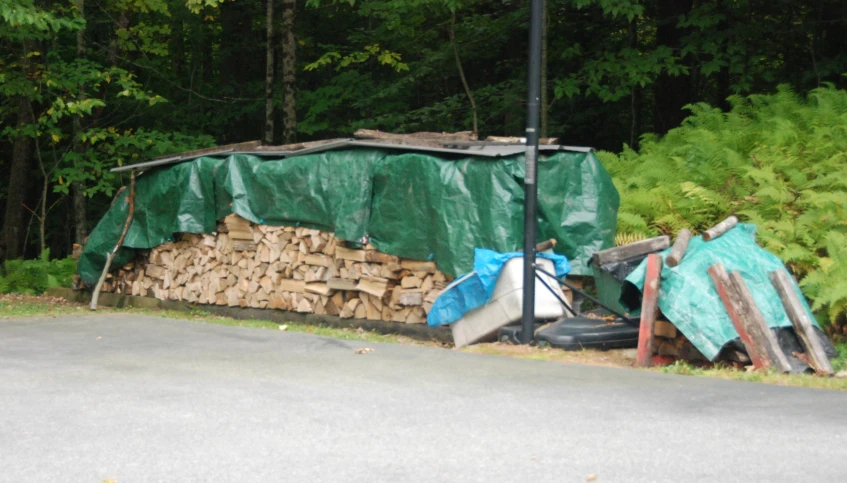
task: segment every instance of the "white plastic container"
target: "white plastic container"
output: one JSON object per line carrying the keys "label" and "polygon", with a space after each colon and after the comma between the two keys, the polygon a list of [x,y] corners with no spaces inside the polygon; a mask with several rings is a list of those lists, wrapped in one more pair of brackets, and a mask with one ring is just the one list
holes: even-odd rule
{"label": "white plastic container", "polygon": [[[502,327],[521,320],[523,307],[523,258],[513,258],[506,263],[500,273],[491,298],[487,304],[468,312],[451,326],[455,346],[459,348],[485,339],[495,334]],[[549,320],[563,318],[567,313],[560,301],[536,278],[535,295],[535,320]],[[563,301],[567,301],[556,278],[538,273]],[[537,257],[537,265],[549,273],[554,273],[555,269],[552,261]]]}

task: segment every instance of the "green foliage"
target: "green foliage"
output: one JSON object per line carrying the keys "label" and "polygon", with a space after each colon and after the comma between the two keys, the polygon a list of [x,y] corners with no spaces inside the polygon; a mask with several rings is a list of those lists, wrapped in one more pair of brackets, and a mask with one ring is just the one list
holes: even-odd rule
{"label": "green foliage", "polygon": [[626,148],[619,156],[601,151],[600,157],[614,178],[622,200],[618,230],[625,235],[673,234],[682,228],[704,230],[731,213],[757,225],[760,244],[781,258],[798,277],[819,316],[832,324],[843,323],[847,308],[847,181],[844,176],[847,165],[847,92],[829,86],[813,90],[805,99],[783,86],[774,94],[730,98],[732,108],[728,113],[701,103],[690,107],[692,114],[682,125],[661,138],[645,136],[638,152]]}
{"label": "green foliage", "polygon": [[33,295],[40,294],[53,287],[68,287],[71,283],[71,279],[76,272],[76,260],[70,258],[49,260],[49,250],[45,250],[39,258],[28,260],[19,259],[6,261],[0,274],[0,293],[8,293],[12,292]]}
{"label": "green foliage", "polygon": [[13,28],[24,27],[29,27],[39,31],[52,31],[56,32],[62,29],[78,29],[83,27],[84,23],[76,19],[63,18],[43,9],[36,7],[34,0],[0,0],[0,17]]}

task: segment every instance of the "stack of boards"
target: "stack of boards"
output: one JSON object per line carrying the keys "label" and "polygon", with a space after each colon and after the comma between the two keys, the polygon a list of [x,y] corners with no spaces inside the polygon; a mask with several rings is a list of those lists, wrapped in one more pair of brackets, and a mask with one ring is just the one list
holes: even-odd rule
{"label": "stack of boards", "polygon": [[170,242],[139,254],[136,259],[108,277],[103,291],[195,303],[260,308],[267,308],[353,318],[423,324],[436,298],[452,279],[437,269],[434,262],[402,259],[379,252],[367,245],[360,249],[350,248],[332,233],[306,228],[257,225],[233,214],[218,224],[218,232],[211,235],[182,234],[180,241]]}

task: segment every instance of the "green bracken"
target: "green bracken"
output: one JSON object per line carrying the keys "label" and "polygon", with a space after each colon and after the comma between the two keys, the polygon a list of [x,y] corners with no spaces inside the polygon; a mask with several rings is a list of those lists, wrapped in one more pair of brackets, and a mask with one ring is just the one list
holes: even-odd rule
{"label": "green bracken", "polygon": [[758,226],[758,242],[781,258],[798,278],[820,321],[840,330],[847,327],[847,182],[844,175],[847,164],[847,92],[830,86],[813,89],[805,99],[783,85],[775,94],[730,98],[732,108],[728,113],[701,103],[690,107],[692,114],[682,125],[661,138],[646,136],[638,152],[626,149],[620,154],[600,153],[600,158],[613,176],[622,200],[619,221],[619,238],[673,234],[684,227],[700,232],[732,213]]}

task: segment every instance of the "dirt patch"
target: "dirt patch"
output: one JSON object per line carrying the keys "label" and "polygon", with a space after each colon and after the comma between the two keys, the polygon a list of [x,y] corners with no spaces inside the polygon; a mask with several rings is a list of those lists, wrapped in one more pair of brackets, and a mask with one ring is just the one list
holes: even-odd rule
{"label": "dirt patch", "polygon": [[556,361],[599,366],[616,367],[631,367],[635,361],[636,353],[635,349],[624,349],[603,351],[590,349],[585,349],[577,351],[566,351],[554,348],[542,348],[524,345],[516,345],[505,343],[495,342],[477,344],[460,349],[464,352],[525,358],[530,359]]}
{"label": "dirt patch", "polygon": [[14,293],[10,293],[8,294],[0,294],[0,302],[5,302],[11,304],[17,303],[28,304],[66,305],[69,303],[65,298],[45,295],[29,295]]}

